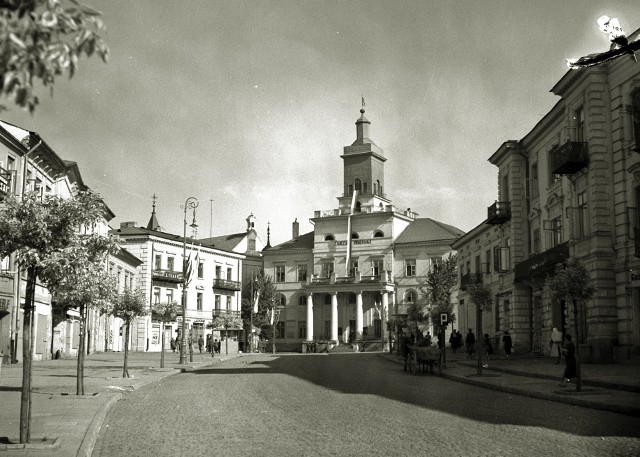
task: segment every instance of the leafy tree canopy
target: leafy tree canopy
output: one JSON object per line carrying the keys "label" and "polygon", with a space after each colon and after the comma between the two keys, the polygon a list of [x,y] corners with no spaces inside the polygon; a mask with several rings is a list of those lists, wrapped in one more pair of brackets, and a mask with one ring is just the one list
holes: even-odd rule
{"label": "leafy tree canopy", "polygon": [[181,313],[181,308],[177,301],[167,302],[155,303],[150,306],[152,313],[157,315],[161,319],[165,322],[169,322],[174,321],[179,313]]}
{"label": "leafy tree canopy", "polygon": [[585,266],[576,258],[571,258],[564,267],[557,270],[554,276],[549,277],[545,282],[545,286],[553,299],[558,301],[563,300],[569,303],[583,303],[594,295],[596,290],[592,283],[589,273]]}
{"label": "leafy tree canopy", "polygon": [[56,76],[65,74],[72,78],[77,70],[78,60],[81,56],[92,57],[95,53],[106,63],[110,51],[98,34],[105,28],[101,13],[88,5],[83,5],[75,0],[0,0],[0,94],[14,101],[16,105],[27,109],[33,113],[39,102],[34,90],[34,79],[52,90]]}
{"label": "leafy tree canopy", "polygon": [[483,311],[490,311],[493,307],[493,299],[494,301],[493,293],[489,286],[481,283],[471,284],[467,286],[467,292],[469,293],[470,301],[478,308]]}
{"label": "leafy tree canopy", "polygon": [[440,318],[441,314],[447,314],[447,319],[449,323],[455,322],[455,315],[451,298],[454,291],[457,287],[457,254],[452,254],[447,257],[440,263],[434,265],[427,275],[427,283],[425,287],[420,289],[423,297],[426,303],[426,312],[424,316],[424,320],[430,320],[436,326],[440,326]]}
{"label": "leafy tree canopy", "polygon": [[138,317],[144,316],[148,314],[147,304],[145,296],[140,289],[130,290],[125,288],[124,292],[120,294],[114,306],[113,313],[114,316],[122,318],[126,321],[130,321]]}

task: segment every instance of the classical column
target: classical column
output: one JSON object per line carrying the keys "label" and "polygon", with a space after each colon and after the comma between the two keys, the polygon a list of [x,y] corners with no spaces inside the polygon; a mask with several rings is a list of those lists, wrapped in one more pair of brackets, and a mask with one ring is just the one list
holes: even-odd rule
{"label": "classical column", "polygon": [[385,351],[389,351],[389,333],[388,328],[386,323],[389,319],[389,293],[384,289],[381,293],[382,297],[381,316],[380,315],[382,331],[383,348]]}
{"label": "classical column", "polygon": [[338,307],[337,292],[333,292],[331,296],[331,333],[330,337],[331,341],[338,341]]}
{"label": "classical column", "polygon": [[356,325],[355,334],[356,332],[355,339],[357,341],[361,341],[363,337],[363,306],[362,293],[363,292],[359,291],[356,296]]}
{"label": "classical column", "polygon": [[308,341],[313,341],[313,296],[310,292],[307,297],[307,317],[306,326],[307,324],[306,339]]}

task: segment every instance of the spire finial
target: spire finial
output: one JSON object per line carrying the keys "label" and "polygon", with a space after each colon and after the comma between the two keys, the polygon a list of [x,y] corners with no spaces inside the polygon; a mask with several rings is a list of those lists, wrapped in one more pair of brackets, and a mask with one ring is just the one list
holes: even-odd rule
{"label": "spire finial", "polygon": [[365,100],[363,96],[362,97],[362,107],[360,111],[363,115],[365,112]]}
{"label": "spire finial", "polygon": [[267,226],[268,224],[267,231],[267,242],[265,246],[265,248],[269,248],[271,247],[270,242],[270,221],[268,221]]}
{"label": "spire finial", "polygon": [[155,194],[155,192],[152,197],[152,213],[155,213],[156,204],[157,198]]}

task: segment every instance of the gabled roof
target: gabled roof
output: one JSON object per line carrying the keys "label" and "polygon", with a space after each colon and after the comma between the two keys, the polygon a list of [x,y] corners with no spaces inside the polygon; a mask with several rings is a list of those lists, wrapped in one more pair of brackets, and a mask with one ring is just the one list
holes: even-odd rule
{"label": "gabled roof", "polygon": [[446,240],[455,240],[466,233],[453,226],[436,221],[429,218],[418,218],[413,221],[398,237],[395,241],[395,244],[420,242],[424,242]]}
{"label": "gabled roof", "polygon": [[263,253],[267,252],[293,250],[312,250],[314,247],[314,233],[313,231],[302,235],[297,238],[293,239],[267,249],[263,250]]}

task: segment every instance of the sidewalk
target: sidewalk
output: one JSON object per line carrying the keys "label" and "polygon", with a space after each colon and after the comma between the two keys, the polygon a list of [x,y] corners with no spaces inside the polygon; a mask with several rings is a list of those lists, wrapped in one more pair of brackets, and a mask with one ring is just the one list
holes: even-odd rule
{"label": "sidewalk", "polygon": [[[452,354],[448,350],[446,367],[441,375],[447,379],[515,394],[591,408],[611,411],[631,415],[640,416],[640,365],[618,365],[581,364],[582,384],[582,392],[576,392],[575,383],[565,387],[559,385],[564,369],[563,360],[558,366],[552,358],[514,357],[506,360],[494,359],[482,362],[488,367],[482,369],[482,375],[478,375],[477,360],[468,360],[465,353]],[[398,363],[402,367],[403,361],[401,357],[395,354],[381,353],[382,357]],[[429,374],[418,373],[417,376],[433,376]],[[439,375],[437,366],[434,375]]]}
{"label": "sidewalk", "polygon": [[160,353],[129,352],[128,367],[130,378],[122,378],[124,353],[118,352],[88,354],[85,359],[84,396],[76,396],[76,358],[41,361],[33,364],[31,432],[31,443],[25,445],[15,444],[19,441],[20,405],[23,364],[1,365],[0,374],[0,455],[5,456],[90,456],[103,421],[108,411],[121,397],[123,392],[133,391],[144,385],[159,381],[165,377],[182,371],[215,364],[233,357],[218,354],[213,358],[208,354],[193,353],[193,363],[188,356],[186,365],[179,365],[179,353],[165,352],[165,368],[160,368]]}

